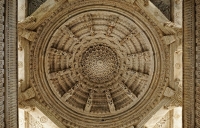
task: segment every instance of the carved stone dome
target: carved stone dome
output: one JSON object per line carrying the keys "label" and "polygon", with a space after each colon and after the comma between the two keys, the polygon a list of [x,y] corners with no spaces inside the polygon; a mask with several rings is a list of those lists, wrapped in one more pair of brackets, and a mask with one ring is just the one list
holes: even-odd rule
{"label": "carved stone dome", "polygon": [[[115,128],[133,125],[138,122],[148,109],[152,109],[153,103],[155,103],[163,91],[159,89],[160,93],[154,93],[155,90],[161,86],[164,80],[165,73],[161,74],[164,70],[164,50],[161,42],[159,38],[159,29],[153,26],[148,15],[147,18],[140,8],[135,5],[131,5],[126,2],[122,2],[112,0],[106,1],[93,1],[80,1],[72,4],[66,3],[53,13],[37,30],[37,39],[32,45],[31,63],[30,68],[33,73],[32,78],[32,82],[38,93],[38,98],[41,102],[45,101],[46,105],[56,109],[58,117],[68,126],[75,127],[111,127]],[[151,104],[146,96],[150,97],[154,95],[158,96],[150,99],[156,101]],[[158,33],[153,35],[152,31]],[[156,85],[160,82],[160,85]]]}

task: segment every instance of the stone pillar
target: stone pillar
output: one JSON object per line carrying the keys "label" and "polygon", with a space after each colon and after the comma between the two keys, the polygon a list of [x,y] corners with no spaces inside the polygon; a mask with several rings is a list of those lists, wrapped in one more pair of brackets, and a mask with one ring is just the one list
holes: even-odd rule
{"label": "stone pillar", "polygon": [[17,16],[16,12],[17,4],[16,0],[1,0],[0,3],[0,127],[3,128],[16,128],[18,127],[17,118],[18,109],[17,108],[17,78],[17,46],[16,35],[17,31],[16,30]]}

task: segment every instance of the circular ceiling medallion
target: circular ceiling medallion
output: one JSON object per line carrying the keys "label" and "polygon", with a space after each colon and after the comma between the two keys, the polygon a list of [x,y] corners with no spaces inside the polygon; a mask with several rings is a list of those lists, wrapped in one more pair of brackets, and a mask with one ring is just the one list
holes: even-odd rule
{"label": "circular ceiling medallion", "polygon": [[[101,2],[97,1],[84,2],[71,5],[67,3],[65,6],[61,7],[57,14],[49,18],[48,22],[43,23],[38,30],[38,39],[32,47],[33,51],[33,66],[31,67],[34,74],[34,80],[38,84],[36,86],[45,102],[56,108],[57,113],[66,121],[68,126],[92,127],[96,126],[101,127],[107,127],[112,124],[113,128],[119,127],[131,122],[131,126],[138,121],[138,117],[134,115],[142,112],[149,101],[145,97],[153,95],[153,88],[157,88],[158,82],[162,83],[164,74],[160,74],[163,67],[161,65],[164,58],[160,56],[161,48],[161,43],[158,43],[158,34],[154,35],[152,31],[156,32],[154,28],[149,28],[151,25],[145,17],[134,9],[139,9],[135,6],[130,6],[122,2],[114,2],[115,8],[112,1]],[[77,122],[71,122],[72,119]],[[103,125],[100,123],[103,121]]]}
{"label": "circular ceiling medallion", "polygon": [[113,49],[108,46],[106,46],[103,44],[94,44],[86,49],[82,54],[82,56],[79,66],[80,64],[81,73],[83,77],[84,77],[89,81],[94,83],[95,84],[101,84],[110,81],[117,76],[120,64],[118,57],[116,53]]}

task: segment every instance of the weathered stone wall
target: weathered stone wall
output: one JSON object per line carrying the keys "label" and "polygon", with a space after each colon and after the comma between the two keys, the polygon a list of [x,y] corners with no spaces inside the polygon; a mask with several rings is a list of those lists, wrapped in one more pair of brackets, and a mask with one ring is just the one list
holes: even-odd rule
{"label": "weathered stone wall", "polygon": [[18,124],[17,123],[17,75],[17,55],[16,30],[16,19],[17,21],[16,14],[16,6],[17,8],[16,0],[1,0],[0,3],[0,128],[17,128]]}

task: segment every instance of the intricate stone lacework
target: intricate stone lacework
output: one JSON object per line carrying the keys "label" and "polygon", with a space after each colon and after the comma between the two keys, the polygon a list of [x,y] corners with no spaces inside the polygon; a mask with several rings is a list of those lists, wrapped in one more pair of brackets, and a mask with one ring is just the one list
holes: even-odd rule
{"label": "intricate stone lacework", "polygon": [[81,60],[80,65],[82,73],[83,76],[90,81],[96,83],[96,84],[103,83],[107,82],[114,78],[117,74],[119,69],[119,62],[120,64],[117,54],[109,47],[102,44],[97,44],[99,45],[93,45],[86,49],[83,54]]}

